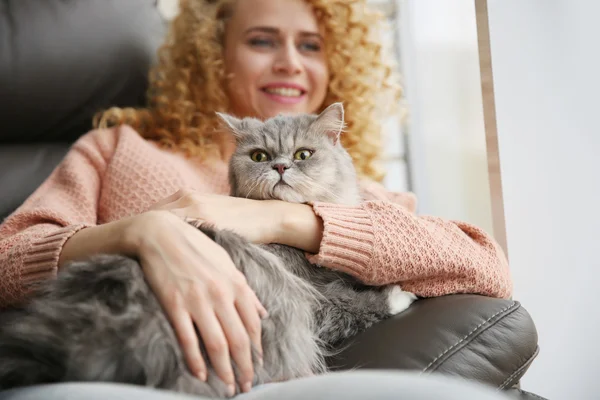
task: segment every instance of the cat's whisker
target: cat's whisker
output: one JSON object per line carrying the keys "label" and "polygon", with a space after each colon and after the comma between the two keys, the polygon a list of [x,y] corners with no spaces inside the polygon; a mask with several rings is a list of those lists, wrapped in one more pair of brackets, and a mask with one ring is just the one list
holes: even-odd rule
{"label": "cat's whisker", "polygon": [[247,187],[248,187],[253,183],[250,181],[245,183],[244,182],[243,186],[238,189],[238,193],[244,193],[246,191]]}
{"label": "cat's whisker", "polygon": [[302,173],[302,177],[294,178],[288,180],[288,184],[298,191],[303,191],[314,192],[315,187],[319,189],[327,194],[337,202],[343,202],[343,197],[323,185],[306,173]]}
{"label": "cat's whisker", "polygon": [[251,191],[247,192],[247,189],[253,185],[254,183],[254,185],[258,182],[254,180],[250,180],[246,182],[245,182],[243,186],[236,192],[241,193],[251,193],[253,189]]}
{"label": "cat's whisker", "polygon": [[271,188],[270,190],[270,185],[266,184],[269,182],[265,182],[265,179],[261,179],[260,189],[261,189],[259,196],[260,199],[268,199],[270,195],[272,198]]}
{"label": "cat's whisker", "polygon": [[310,182],[300,181],[301,185],[306,185],[306,188],[310,188],[311,186],[316,187],[324,192],[330,196],[336,201],[334,202],[341,202],[343,201],[343,197],[338,194],[335,193],[330,189],[319,183],[319,182],[307,175],[306,176]]}
{"label": "cat's whisker", "polygon": [[261,181],[261,179],[257,179],[254,183],[254,184],[251,188],[246,194],[245,198],[248,199],[252,193],[260,183]]}

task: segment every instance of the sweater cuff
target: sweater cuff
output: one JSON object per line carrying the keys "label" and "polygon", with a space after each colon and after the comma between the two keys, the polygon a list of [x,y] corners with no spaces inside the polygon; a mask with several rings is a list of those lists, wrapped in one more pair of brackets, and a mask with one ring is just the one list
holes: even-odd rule
{"label": "sweater cuff", "polygon": [[53,277],[57,274],[59,257],[63,247],[67,240],[78,231],[91,225],[80,224],[82,225],[73,225],[57,229],[51,233],[38,239],[33,242],[29,250],[25,255],[21,275],[22,282],[26,285],[31,285],[36,283]]}
{"label": "sweater cuff", "polygon": [[308,261],[313,264],[317,264],[341,271],[368,281],[372,271],[367,269],[372,260],[374,247],[374,231],[369,214],[360,206],[352,206],[323,203],[313,203],[314,213],[323,220],[324,229],[323,236],[318,254],[314,255],[307,254]]}

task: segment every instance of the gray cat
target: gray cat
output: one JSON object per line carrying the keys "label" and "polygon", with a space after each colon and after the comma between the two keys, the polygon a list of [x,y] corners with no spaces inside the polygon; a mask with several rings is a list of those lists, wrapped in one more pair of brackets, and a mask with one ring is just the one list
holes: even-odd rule
{"label": "gray cat", "polygon": [[[0,390],[32,384],[73,381],[99,381],[120,382],[148,386],[213,397],[226,397],[226,388],[210,366],[207,383],[196,379],[188,370],[174,333],[156,298],[147,284],[136,260],[118,255],[100,255],[81,262],[74,262],[62,270],[56,279],[44,284],[35,300],[0,325]],[[303,251],[282,245],[256,245],[229,231],[219,231],[205,225],[196,226],[227,251],[269,313],[269,317],[262,321],[263,367],[255,360],[255,385],[326,372],[325,357],[346,339],[379,321],[406,309],[416,297],[395,286],[380,288],[363,285],[349,275],[308,263]],[[355,173],[350,157],[338,141],[343,125],[343,106],[337,102],[318,115],[281,116],[262,122],[255,119],[239,119],[219,113],[238,142],[230,164],[230,179],[233,196],[304,203],[317,201],[356,205],[360,200]]]}

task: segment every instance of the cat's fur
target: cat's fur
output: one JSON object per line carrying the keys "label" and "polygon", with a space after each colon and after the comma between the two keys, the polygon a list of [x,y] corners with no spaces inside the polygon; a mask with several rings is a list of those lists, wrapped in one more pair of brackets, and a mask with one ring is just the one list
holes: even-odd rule
{"label": "cat's fur", "polygon": [[[173,331],[157,300],[147,285],[137,261],[119,255],[101,255],[82,262],[74,262],[60,272],[57,279],[44,284],[36,298],[26,308],[2,322],[0,329],[0,389],[42,383],[72,381],[99,381],[122,382],[168,389],[207,396],[226,397],[226,388],[209,366],[208,382],[201,382],[189,373]],[[310,264],[301,250],[281,245],[254,245],[232,232],[215,230],[207,226],[197,226],[227,251],[269,313],[269,317],[262,321],[263,367],[255,361],[255,384],[290,379],[326,371],[325,355],[343,340],[379,321],[408,307],[415,297],[396,286],[384,288],[367,287],[346,274]],[[237,140],[237,147],[230,164],[231,195],[256,199],[276,199],[302,203],[318,201],[356,205],[360,199],[351,158],[338,141],[343,125],[343,106],[335,103],[320,115],[280,116],[264,122],[253,119],[239,120],[227,115],[220,115]],[[257,150],[266,151],[269,161],[254,162],[250,155]],[[313,155],[305,160],[294,160],[294,153],[300,149],[309,149]],[[284,164],[286,170],[281,176],[274,164]]]}

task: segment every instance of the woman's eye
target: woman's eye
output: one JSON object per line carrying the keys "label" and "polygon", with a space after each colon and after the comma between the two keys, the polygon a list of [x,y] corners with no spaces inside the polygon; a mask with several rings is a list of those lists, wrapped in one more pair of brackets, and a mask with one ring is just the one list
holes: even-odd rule
{"label": "woman's eye", "polygon": [[311,150],[304,149],[302,150],[298,150],[294,155],[294,159],[297,160],[306,160],[311,157],[313,153]]}
{"label": "woman's eye", "polygon": [[255,162],[264,162],[268,160],[268,155],[263,151],[254,151],[251,155],[251,159]]}
{"label": "woman's eye", "polygon": [[253,38],[249,40],[249,44],[254,47],[274,47],[275,43],[274,40],[267,38]]}
{"label": "woman's eye", "polygon": [[321,46],[319,43],[315,42],[304,42],[299,45],[299,47],[301,51],[318,52],[321,50]]}

